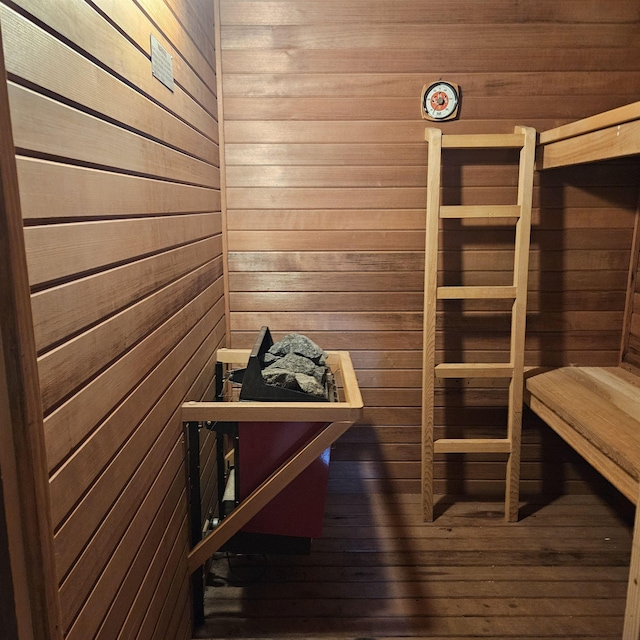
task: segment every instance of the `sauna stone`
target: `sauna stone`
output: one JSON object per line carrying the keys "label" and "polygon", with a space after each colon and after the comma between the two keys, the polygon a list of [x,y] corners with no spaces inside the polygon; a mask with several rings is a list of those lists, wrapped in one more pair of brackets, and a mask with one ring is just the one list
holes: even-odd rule
{"label": "sauna stone", "polygon": [[274,344],[265,355],[264,362],[267,366],[262,370],[262,375],[266,382],[271,385],[302,391],[318,397],[327,398],[326,385],[327,368],[326,364],[326,354],[321,348],[308,338],[300,334],[289,334],[280,341]]}

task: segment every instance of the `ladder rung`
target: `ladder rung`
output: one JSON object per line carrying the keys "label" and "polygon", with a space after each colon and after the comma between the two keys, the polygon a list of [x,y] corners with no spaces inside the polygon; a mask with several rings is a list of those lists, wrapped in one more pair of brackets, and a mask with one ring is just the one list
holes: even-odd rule
{"label": "ladder rung", "polygon": [[462,134],[460,135],[451,134],[442,136],[442,148],[516,148],[524,146],[525,138],[524,134]]}
{"label": "ladder rung", "polygon": [[440,218],[456,219],[471,218],[519,218],[521,214],[521,207],[518,205],[459,205],[453,206],[450,205],[446,206],[440,206],[439,213]]}
{"label": "ladder rung", "polygon": [[437,299],[515,299],[517,294],[517,288],[514,286],[442,286],[437,288]]}
{"label": "ladder rung", "polygon": [[444,363],[436,366],[435,371],[436,376],[440,378],[511,378],[513,374],[513,366],[507,363],[490,363],[486,364],[476,363]]}
{"label": "ladder rung", "polygon": [[511,453],[511,441],[507,439],[470,439],[441,439],[434,441],[434,453]]}

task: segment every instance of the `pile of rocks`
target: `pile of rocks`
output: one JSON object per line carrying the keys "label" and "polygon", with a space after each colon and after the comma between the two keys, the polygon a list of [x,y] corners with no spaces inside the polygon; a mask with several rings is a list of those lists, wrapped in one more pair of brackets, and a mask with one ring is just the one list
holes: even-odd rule
{"label": "pile of rocks", "polygon": [[264,363],[265,367],[262,371],[262,376],[267,384],[303,392],[327,399],[327,376],[328,368],[326,364],[327,354],[314,342],[302,334],[292,333],[287,335],[280,341],[272,345],[264,357]]}

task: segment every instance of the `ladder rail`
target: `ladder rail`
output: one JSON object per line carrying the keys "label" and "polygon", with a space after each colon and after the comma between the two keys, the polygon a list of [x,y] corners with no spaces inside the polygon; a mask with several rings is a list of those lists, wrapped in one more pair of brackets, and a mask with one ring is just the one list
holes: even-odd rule
{"label": "ladder rail", "polygon": [[533,180],[535,157],[536,131],[529,127],[516,127],[516,131],[521,131],[526,138],[521,152],[518,185],[518,204],[521,208],[521,215],[516,224],[516,242],[515,246],[513,284],[517,292],[513,307],[511,332],[510,359],[514,366],[514,371],[509,390],[509,412],[507,428],[507,438],[511,441],[512,445],[507,464],[506,477],[505,512],[506,519],[511,522],[517,521],[519,505],[520,461],[524,382],[524,361],[528,276]]}
{"label": "ladder rail", "polygon": [[[433,451],[434,443],[433,436],[435,407],[434,402],[434,393],[428,393],[428,389],[433,389],[435,384],[435,357],[436,311],[435,299],[437,289],[438,243],[439,221],[437,213],[439,209],[441,177],[441,154],[442,134],[439,129],[428,128],[427,139],[429,144],[428,154],[427,195],[425,234],[424,302],[423,327],[422,398],[422,455],[421,476],[423,519],[433,521]],[[428,304],[428,300],[433,300],[435,304]]]}

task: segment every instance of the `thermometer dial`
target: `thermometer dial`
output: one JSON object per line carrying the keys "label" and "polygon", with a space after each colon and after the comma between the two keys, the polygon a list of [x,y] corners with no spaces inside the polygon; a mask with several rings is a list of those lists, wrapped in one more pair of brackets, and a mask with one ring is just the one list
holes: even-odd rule
{"label": "thermometer dial", "polygon": [[458,85],[450,82],[440,81],[423,87],[421,104],[422,118],[434,121],[441,121],[453,119],[458,115],[459,105],[459,96]]}

